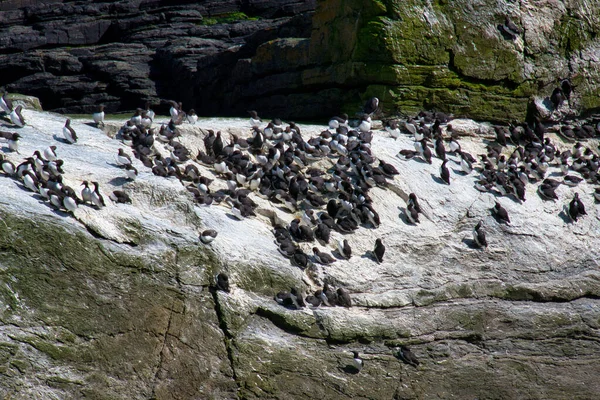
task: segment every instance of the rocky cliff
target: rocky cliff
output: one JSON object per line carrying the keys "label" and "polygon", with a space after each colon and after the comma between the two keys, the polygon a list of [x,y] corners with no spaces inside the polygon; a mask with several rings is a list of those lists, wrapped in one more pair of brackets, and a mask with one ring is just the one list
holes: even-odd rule
{"label": "rocky cliff", "polygon": [[[360,104],[363,99],[375,95],[382,99],[386,113],[413,113],[427,107],[482,120],[523,121],[533,97],[549,97],[562,78],[571,80],[574,90],[568,105],[574,114],[593,111],[600,105],[598,54],[599,5],[596,1],[476,2],[365,0],[303,1],[171,2],[143,0],[110,2],[38,2],[8,1],[0,5],[0,83],[10,90],[40,96],[46,109],[74,112],[90,112],[94,105],[105,103],[110,111],[134,109],[149,100],[159,107],[162,99],[175,99],[205,115],[243,115],[247,109],[262,109],[283,117],[298,119],[328,116]],[[506,29],[506,16],[514,26],[515,32]]]}
{"label": "rocky cliff", "polygon": [[149,101],[161,110],[161,99],[176,99],[185,103],[186,110],[202,103],[195,98],[202,98],[203,94],[196,83],[198,73],[210,80],[212,75],[230,74],[231,70],[222,66],[208,70],[198,69],[198,63],[217,54],[225,57],[229,54],[253,54],[257,46],[266,41],[280,37],[307,37],[310,33],[310,14],[314,7],[314,0],[258,1],[192,1],[123,0],[119,1],[4,1],[0,6],[0,86],[5,85],[8,91],[31,94],[40,97],[45,109],[61,112],[91,112],[100,104],[105,104],[109,111],[134,109]]}
{"label": "rocky cliff", "polygon": [[[2,121],[1,130],[20,133],[19,154],[2,147],[4,157],[17,164],[34,152],[52,146],[63,161],[64,183],[78,189],[83,180],[98,182],[107,204],[104,208],[82,205],[72,213],[57,210],[13,176],[0,175],[0,324],[0,394],[7,398],[74,399],[253,399],[257,398],[404,399],[463,398],[590,399],[599,392],[600,273],[598,267],[600,236],[598,212],[593,200],[594,186],[584,181],[576,188],[559,185],[557,201],[544,201],[537,193],[539,183],[528,184],[523,202],[475,190],[476,174],[462,175],[458,164],[450,160],[451,185],[444,185],[438,177],[440,162],[403,161],[396,156],[401,149],[413,149],[413,139],[404,133],[396,140],[375,125],[371,147],[372,155],[396,167],[399,172],[385,187],[374,186],[369,193],[382,222],[377,229],[362,227],[352,234],[332,233],[331,245],[316,244],[323,251],[332,252],[338,239],[348,238],[354,256],[327,266],[316,265],[303,271],[278,252],[271,229],[274,219],[286,224],[298,215],[253,193],[256,216],[239,220],[226,202],[200,205],[176,177],[157,177],[136,158],[133,163],[140,173],[135,181],[128,180],[116,157],[118,149],[131,150],[114,136],[124,120],[107,121],[105,133],[84,120],[71,123],[80,138],[74,145],[61,141],[64,116],[24,109],[27,125],[19,130]],[[326,283],[349,291],[354,307],[283,308],[272,296],[293,286],[311,293]],[[249,120],[202,119],[195,125],[181,124],[179,141],[196,155],[209,129],[250,137]],[[477,155],[493,137],[490,125],[457,120],[451,122],[464,150]],[[404,207],[409,193],[417,193],[421,204],[421,223],[407,224]],[[576,222],[568,221],[564,209],[577,191],[588,212]],[[489,244],[486,249],[472,248],[471,231],[482,220]],[[396,346],[408,345],[421,363],[415,368],[398,360]],[[488,211],[498,199],[510,214],[510,225],[499,224]],[[212,191],[227,187],[213,168],[190,161],[204,176],[214,179]],[[214,274],[227,271],[232,285],[229,293],[214,290]],[[370,255],[376,238],[382,238],[388,250],[379,264]],[[218,236],[209,246],[198,242],[198,233],[208,228],[218,230]],[[113,203],[107,197],[115,190],[123,190],[131,196],[132,204]],[[325,130],[325,125],[300,125],[305,140]],[[359,374],[351,372],[352,351],[358,351],[365,363]],[[173,148],[157,142],[153,145],[157,154],[173,158]],[[550,132],[549,136],[561,151],[573,147]],[[332,167],[337,157],[315,161],[321,167]],[[556,178],[560,169],[553,164],[547,174]],[[314,243],[299,244],[308,254]]]}

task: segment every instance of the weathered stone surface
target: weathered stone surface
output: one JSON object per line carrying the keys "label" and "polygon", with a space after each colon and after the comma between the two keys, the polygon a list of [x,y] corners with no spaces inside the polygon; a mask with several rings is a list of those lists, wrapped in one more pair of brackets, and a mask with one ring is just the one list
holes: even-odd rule
{"label": "weathered stone surface", "polygon": [[[405,135],[394,141],[376,124],[372,146],[373,155],[394,165],[400,172],[387,189],[373,188],[369,193],[382,222],[377,230],[362,228],[350,236],[333,233],[331,246],[317,246],[331,253],[337,239],[348,238],[355,256],[304,272],[290,264],[274,246],[270,219],[275,215],[286,223],[296,216],[255,195],[258,217],[237,221],[227,205],[198,206],[177,179],[156,177],[136,159],[133,163],[140,173],[136,182],[127,181],[113,159],[123,145],[82,121],[72,122],[80,138],[73,146],[58,141],[65,117],[26,109],[19,154],[4,153],[13,163],[53,143],[64,162],[65,182],[76,189],[83,179],[98,181],[105,198],[114,189],[129,191],[133,205],[108,203],[103,210],[81,205],[73,216],[53,210],[11,178],[0,175],[0,372],[0,394],[16,398],[121,398],[125,399],[340,398],[521,398],[544,399],[553,398],[590,399],[598,392],[600,274],[598,268],[600,235],[598,210],[591,196],[595,188],[584,182],[576,188],[558,187],[558,202],[543,202],[529,184],[523,205],[503,197],[498,199],[511,215],[511,225],[500,225],[489,215],[495,196],[474,190],[475,174],[461,176],[451,160],[451,186],[438,184],[439,159],[431,165],[413,160],[405,162],[394,156],[401,149],[413,149],[413,140]],[[295,286],[313,292],[325,282],[349,289],[354,307],[287,310],[272,299],[276,292]],[[201,119],[196,125],[183,124],[181,142],[196,155],[207,129],[249,136],[248,120]],[[490,126],[466,120],[454,120],[453,127],[461,136],[462,149],[476,155],[485,151],[481,136],[491,138]],[[579,192],[589,214],[575,223],[567,223],[560,215],[575,191]],[[406,195],[417,192],[423,212],[420,225],[407,225],[403,218]],[[489,245],[485,251],[468,247],[472,227],[483,219]],[[422,363],[416,369],[395,358],[394,347],[408,344]],[[209,291],[215,272],[228,271],[232,285],[231,293]],[[381,265],[368,256],[376,237],[382,237],[388,250]],[[220,233],[210,247],[198,244],[198,230],[213,228]],[[366,362],[359,375],[345,372],[356,349]],[[321,133],[325,125],[300,125],[305,138]],[[211,168],[197,165],[203,175],[216,178]],[[156,150],[168,157],[170,149],[156,142]],[[573,146],[549,135],[562,150]],[[212,189],[226,187],[222,179],[215,179]],[[124,120],[108,120],[106,124],[119,128]],[[300,244],[309,253],[313,243]],[[18,131],[3,123],[2,130]]]}

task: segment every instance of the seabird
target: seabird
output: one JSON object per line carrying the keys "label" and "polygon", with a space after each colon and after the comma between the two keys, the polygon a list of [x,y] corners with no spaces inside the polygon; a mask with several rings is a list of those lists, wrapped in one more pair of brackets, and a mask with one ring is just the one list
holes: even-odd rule
{"label": "seabird", "polygon": [[482,228],[483,221],[479,221],[473,230],[473,239],[476,246],[480,248],[483,247],[487,247],[487,243],[485,233]]}
{"label": "seabird", "polygon": [[3,93],[0,97],[0,111],[2,111],[7,114],[11,113],[13,109],[13,105],[11,101],[5,97],[7,93]]}
{"label": "seabird", "polygon": [[57,159],[57,155],[56,155],[55,151],[57,147],[53,145],[46,148],[43,153],[44,158],[49,161],[53,161]]}
{"label": "seabird", "polygon": [[129,165],[132,163],[131,158],[129,155],[124,152],[123,148],[119,148],[118,150],[118,154],[116,160],[117,160],[117,164],[122,166]]}
{"label": "seabird", "polygon": [[229,282],[229,278],[227,274],[225,272],[221,272],[216,275],[215,280],[215,286],[217,290],[220,290],[225,292],[229,292],[230,290]]}
{"label": "seabird", "polygon": [[352,251],[350,246],[348,243],[347,239],[344,239],[342,243],[342,241],[338,241],[338,250],[342,257],[343,257],[348,260],[350,259],[352,255]]}
{"label": "seabird", "polygon": [[444,160],[440,168],[440,176],[443,181],[447,184],[450,185],[450,173],[447,167],[446,166],[447,160]]}
{"label": "seabird", "polygon": [[377,238],[375,243],[375,247],[373,251],[373,253],[377,262],[380,263],[383,261],[383,257],[385,252],[385,247],[382,242],[381,238]]}
{"label": "seabird", "polygon": [[104,207],[105,205],[104,199],[102,195],[99,190],[99,186],[98,182],[92,181],[94,182],[90,182],[94,185],[94,190],[91,195],[91,200],[94,205],[98,208]]}
{"label": "seabird", "polygon": [[194,109],[191,109],[187,114],[187,121],[191,124],[193,125],[197,122],[198,118],[198,117]]}
{"label": "seabird", "polygon": [[87,203],[91,203],[93,204],[92,198],[92,194],[93,192],[89,186],[89,182],[87,180],[83,181],[81,185],[85,187],[81,190],[81,196],[84,204]]}
{"label": "seabird", "polygon": [[492,209],[492,211],[494,215],[499,222],[502,222],[508,224],[510,223],[510,219],[508,214],[506,210],[501,206],[499,202],[496,201],[494,206]]}
{"label": "seabird", "polygon": [[347,290],[343,288],[338,288],[337,291],[337,296],[338,300],[337,301],[337,305],[344,307],[349,308],[352,306],[352,301],[350,296]]}
{"label": "seabird", "polygon": [[369,99],[368,99],[363,107],[363,112],[366,114],[370,115],[376,112],[379,106],[379,100],[377,97],[373,97]]}
{"label": "seabird", "polygon": [[200,241],[205,244],[208,244],[215,240],[216,236],[217,238],[218,233],[216,230],[208,229],[209,230],[204,230],[200,235]]}
{"label": "seabird", "polygon": [[413,224],[417,224],[420,222],[418,212],[414,206],[413,203],[409,202],[406,210],[406,214],[409,222]]}
{"label": "seabird", "polygon": [[335,116],[331,118],[328,124],[329,129],[335,130],[339,128],[341,126],[347,126],[348,122],[348,115],[344,113],[340,115],[342,116]]}
{"label": "seabird", "polygon": [[23,108],[22,105],[18,105],[15,109],[10,112],[10,116],[11,122],[19,127],[23,127],[26,124],[21,112]]}
{"label": "seabird", "polygon": [[313,247],[314,260],[318,263],[323,265],[327,265],[332,263],[335,262],[335,258],[328,254],[320,251],[317,247]]}
{"label": "seabird", "polygon": [[93,120],[97,127],[101,124],[104,126],[104,122],[105,114],[104,110],[105,106],[103,105],[99,105],[98,107],[98,111],[92,114],[92,116]]}
{"label": "seabird", "polygon": [[420,363],[419,361],[414,354],[407,346],[401,345],[400,348],[397,348],[398,352],[397,355],[399,359],[403,361],[403,362],[416,368],[417,368]]}
{"label": "seabird", "polygon": [[75,131],[74,130],[70,125],[71,120],[70,119],[66,119],[65,125],[63,128],[63,134],[66,141],[71,144],[75,143],[78,139],[78,138]]}
{"label": "seabird", "polygon": [[248,111],[248,112],[250,115],[250,121],[251,127],[259,127],[262,122],[262,119],[258,116],[257,111],[253,110]]}
{"label": "seabird", "polygon": [[353,351],[353,356],[352,367],[358,372],[360,372],[362,369],[364,365],[363,359],[360,357],[357,351]]}
{"label": "seabird", "polygon": [[569,205],[568,213],[570,218],[574,221],[577,221],[578,217],[582,215],[586,215],[586,213],[584,205],[579,198],[579,194],[575,193],[574,197],[571,201]]}

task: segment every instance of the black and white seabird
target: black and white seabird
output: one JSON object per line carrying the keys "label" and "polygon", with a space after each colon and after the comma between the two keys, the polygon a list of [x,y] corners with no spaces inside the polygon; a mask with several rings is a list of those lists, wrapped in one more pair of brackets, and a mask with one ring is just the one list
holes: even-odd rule
{"label": "black and white seabird", "polygon": [[49,161],[53,161],[57,159],[58,158],[55,151],[57,147],[53,145],[46,148],[43,153],[44,158]]}
{"label": "black and white seabird", "polygon": [[409,203],[406,209],[406,215],[408,219],[409,222],[413,224],[417,224],[420,222],[419,219],[419,214],[413,203],[409,202]]}
{"label": "black and white seabird", "polygon": [[440,168],[440,176],[443,181],[447,184],[450,185],[450,173],[447,167],[446,166],[447,160],[444,160]]}
{"label": "black and white seabird", "polygon": [[202,232],[199,237],[201,242],[205,244],[208,244],[215,240],[218,234],[217,230],[207,229]]}
{"label": "black and white seabird", "polygon": [[348,260],[350,259],[352,255],[352,251],[347,239],[344,239],[342,243],[342,241],[338,241],[338,250],[342,257],[343,257]]}
{"label": "black and white seabird", "polygon": [[138,173],[137,169],[130,164],[126,164],[125,167],[125,171],[128,179],[133,180],[137,179]]}
{"label": "black and white seabird", "polygon": [[375,243],[375,247],[373,251],[374,256],[377,262],[380,263],[383,261],[383,257],[385,252],[385,247],[382,242],[381,238],[377,238]]}
{"label": "black and white seabird", "polygon": [[585,207],[583,203],[581,201],[578,193],[575,193],[574,197],[571,201],[569,205],[568,213],[570,218],[574,221],[578,221],[576,220],[582,215],[586,215]]}
{"label": "black and white seabird", "polygon": [[409,196],[408,204],[409,206],[412,205],[415,210],[419,213],[422,213],[421,209],[419,205],[417,197],[415,193],[410,193]]}
{"label": "black and white seabird", "polygon": [[330,254],[323,252],[321,252],[317,247],[313,247],[314,260],[318,263],[323,265],[327,265],[332,263],[336,261],[334,257],[333,258]]}
{"label": "black and white seabird", "polygon": [[499,202],[496,201],[494,206],[492,209],[492,211],[495,217],[498,221],[499,222],[508,224],[510,223],[510,219],[507,211],[501,206]]}
{"label": "black and white seabird", "polygon": [[5,112],[3,113],[9,114],[13,111],[13,106],[12,101],[5,97],[6,93],[3,93],[0,97],[0,111]]}
{"label": "black and white seabird", "polygon": [[94,186],[94,189],[91,195],[91,200],[94,205],[98,208],[104,207],[105,206],[105,202],[103,197],[99,190],[99,186],[98,182],[95,181],[91,182]]}
{"label": "black and white seabird", "polygon": [[221,272],[216,275],[215,280],[215,287],[219,290],[226,292],[230,292],[229,279],[228,275],[224,272]]}
{"label": "black and white seabird", "polygon": [[486,238],[485,233],[482,228],[483,221],[479,221],[473,230],[473,239],[476,246],[480,248],[486,248],[488,244]]}
{"label": "black and white seabird", "polygon": [[98,111],[92,114],[92,116],[93,120],[97,127],[98,127],[101,123],[103,127],[104,125],[105,111],[104,113],[105,106],[103,105],[99,105],[98,107]]}
{"label": "black and white seabird", "polygon": [[92,197],[93,190],[89,187],[89,183],[86,179],[85,181],[83,181],[81,185],[85,187],[81,190],[81,196],[84,204],[89,203],[93,204]]}
{"label": "black and white seabird", "polygon": [[78,139],[77,135],[73,128],[70,126],[71,120],[67,119],[63,128],[63,134],[66,141],[71,144],[75,143]]}
{"label": "black and white seabird", "polygon": [[19,127],[23,127],[26,123],[23,117],[21,112],[23,108],[22,105],[18,105],[15,109],[10,112],[10,116],[11,122]]}
{"label": "black and white seabird", "polygon": [[353,356],[352,367],[358,372],[360,372],[362,369],[364,365],[364,361],[363,360],[359,355],[357,351],[353,351]]}
{"label": "black and white seabird", "polygon": [[186,116],[189,123],[193,125],[197,122],[198,118],[198,117],[194,109],[191,109],[187,114]]}
{"label": "black and white seabird", "polygon": [[262,121],[262,119],[258,116],[257,111],[253,110],[248,111],[248,112],[250,115],[250,121],[251,127],[258,127],[261,125]]}
{"label": "black and white seabird", "polygon": [[374,113],[378,110],[380,101],[377,97],[370,97],[372,98],[368,99],[363,107],[363,112],[366,114],[370,115]]}
{"label": "black and white seabird", "polygon": [[122,148],[118,148],[118,154],[116,158],[117,162],[117,164],[122,166],[129,165],[132,163],[131,157],[127,154],[126,154]]}
{"label": "black and white seabird", "polygon": [[401,348],[397,348],[397,357],[405,363],[414,367],[417,368],[420,363],[419,361],[412,351],[406,346],[403,345],[399,347]]}

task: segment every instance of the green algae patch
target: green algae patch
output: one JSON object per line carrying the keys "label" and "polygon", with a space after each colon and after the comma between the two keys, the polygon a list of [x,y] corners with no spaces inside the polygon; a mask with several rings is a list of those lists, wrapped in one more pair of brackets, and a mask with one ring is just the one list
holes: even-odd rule
{"label": "green algae patch", "polygon": [[[55,366],[67,366],[89,377],[89,372],[95,370],[112,377],[109,384],[114,387],[115,382],[137,382],[139,393],[143,393],[154,382],[157,366],[161,361],[165,341],[183,331],[178,322],[179,315],[187,315],[185,310],[198,308],[186,301],[186,295],[177,287],[178,261],[183,268],[192,267],[214,271],[215,256],[203,249],[183,249],[177,259],[175,250],[166,250],[162,256],[140,256],[96,239],[78,228],[68,228],[44,218],[31,220],[1,212],[0,235],[0,318],[4,324],[15,325],[20,333],[9,334],[12,342],[0,347],[0,367],[17,372],[26,369],[30,375],[43,372],[23,361],[13,344],[17,343],[28,346]],[[213,340],[210,346],[212,350],[224,347],[220,335],[213,332],[217,325],[213,302],[202,305],[208,308],[212,327],[200,338]],[[101,398],[106,389],[104,384],[86,381],[86,393],[93,398]],[[180,341],[174,341],[170,348],[174,351],[178,348]],[[194,321],[189,321],[192,327],[198,324]]]}

